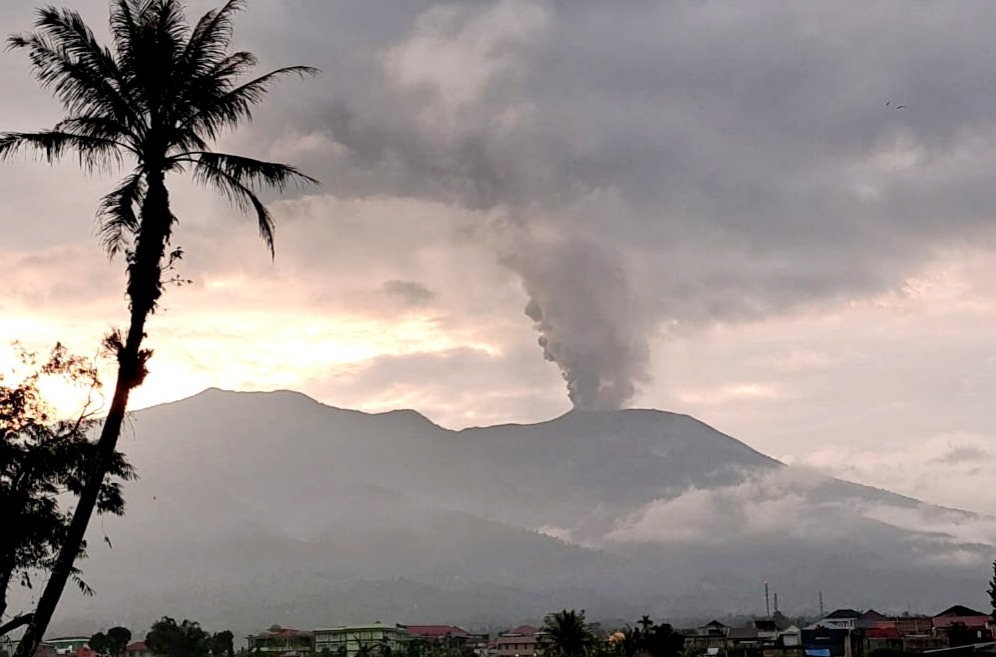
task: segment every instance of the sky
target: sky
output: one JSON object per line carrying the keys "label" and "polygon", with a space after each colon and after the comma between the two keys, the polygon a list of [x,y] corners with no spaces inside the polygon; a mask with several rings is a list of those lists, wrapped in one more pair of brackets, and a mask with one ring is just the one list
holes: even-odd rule
{"label": "sky", "polygon": [[[331,405],[377,411],[408,406],[449,428],[550,419],[572,408],[650,407],[690,414],[774,457],[943,504],[996,514],[996,490],[989,484],[996,459],[996,48],[990,34],[996,7],[988,3],[587,2],[506,0],[479,2],[256,0],[238,22],[237,45],[257,52],[266,68],[301,63],[322,68],[321,78],[280,83],[249,126],[224,137],[218,148],[291,163],[322,181],[322,186],[267,197],[277,222],[276,257],[271,261],[253,226],[217,196],[182,179],[169,180],[179,225],[173,242],[186,252],[175,273],[192,283],[171,289],[149,327],[150,377],[134,396],[136,408],[184,397],[211,386],[242,390],[297,389]],[[86,176],[71,161],[55,166],[15,158],[0,168],[0,345],[15,340],[39,350],[61,340],[79,353],[95,353],[103,332],[126,321],[123,264],[102,254],[92,220],[100,195],[114,186],[115,173]],[[1,130],[48,128],[60,115],[58,105],[32,82],[22,53],[0,54]],[[34,1],[8,0],[0,5],[0,24],[9,31],[30,29]],[[71,3],[101,32],[107,3],[82,0]],[[189,1],[192,15],[213,5]]]}

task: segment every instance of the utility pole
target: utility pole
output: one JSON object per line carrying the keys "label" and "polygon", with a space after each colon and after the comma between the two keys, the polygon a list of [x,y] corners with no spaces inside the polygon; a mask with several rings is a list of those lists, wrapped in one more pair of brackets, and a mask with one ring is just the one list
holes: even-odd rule
{"label": "utility pole", "polygon": [[821,619],[825,614],[823,595],[822,591],[819,591],[819,607]]}
{"label": "utility pole", "polygon": [[766,609],[766,618],[771,618],[771,612],[769,598],[769,586],[767,580],[764,583],[764,589]]}

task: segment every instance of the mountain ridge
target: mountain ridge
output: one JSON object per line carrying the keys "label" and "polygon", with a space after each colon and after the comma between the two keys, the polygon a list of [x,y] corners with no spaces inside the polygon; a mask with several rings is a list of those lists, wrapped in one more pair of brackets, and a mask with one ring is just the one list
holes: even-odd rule
{"label": "mountain ridge", "polygon": [[[690,416],[647,409],[594,413],[573,411],[545,422],[449,430],[411,410],[368,413],[330,406],[293,391],[245,393],[210,389],[186,399],[137,411],[122,445],[141,477],[125,487],[128,514],[93,527],[91,558],[81,564],[99,596],[93,601],[67,600],[63,617],[143,624],[165,613],[250,631],[275,623],[306,626],[378,618],[403,622],[501,623],[539,617],[554,607],[584,607],[594,616],[707,614],[748,611],[757,603],[758,577],[772,582],[786,606],[800,608],[819,591],[852,607],[886,607],[897,599],[928,608],[954,602],[980,604],[993,543],[989,517],[927,505],[921,501],[787,466]],[[149,597],[133,591],[136,580],[157,594]],[[111,536],[114,550],[102,547],[101,531]]]}

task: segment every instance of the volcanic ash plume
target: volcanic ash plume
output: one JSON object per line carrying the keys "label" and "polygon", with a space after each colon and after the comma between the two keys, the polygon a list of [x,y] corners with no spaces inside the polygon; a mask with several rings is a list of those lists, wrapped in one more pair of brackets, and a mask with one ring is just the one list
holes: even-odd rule
{"label": "volcanic ash plume", "polygon": [[561,238],[540,241],[530,238],[515,244],[515,253],[507,255],[506,262],[523,277],[523,285],[530,299],[524,311],[533,320],[545,358],[558,364],[567,383],[569,396],[575,408],[589,410],[614,410],[624,407],[634,396],[637,384],[648,380],[649,355],[644,315],[630,290],[625,273],[617,257],[594,243],[577,238]]}

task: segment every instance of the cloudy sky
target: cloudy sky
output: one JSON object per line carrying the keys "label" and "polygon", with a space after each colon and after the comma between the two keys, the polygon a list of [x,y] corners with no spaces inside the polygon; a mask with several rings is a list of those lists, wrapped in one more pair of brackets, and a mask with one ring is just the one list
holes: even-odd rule
{"label": "cloudy sky", "polygon": [[[295,388],[333,405],[366,409],[415,408],[446,427],[543,420],[572,408],[652,407],[689,413],[773,456],[940,503],[996,513],[996,493],[989,474],[996,465],[996,137],[996,7],[988,3],[602,3],[511,0],[480,2],[257,0],[240,20],[239,45],[259,53],[265,65],[311,64],[324,70],[319,80],[279,85],[252,125],[225,138],[222,148],[297,164],[324,184],[271,200],[278,223],[276,260],[270,260],[253,227],[214,196],[180,179],[171,181],[180,244],[187,253],[177,272],[193,284],[172,289],[150,328],[151,376],[135,397],[138,406],[179,398],[211,386],[238,389]],[[92,221],[98,198],[115,184],[113,176],[82,176],[71,161],[56,167],[18,159],[0,167],[0,339],[42,348],[58,340],[91,354],[108,325],[124,323],[123,264],[101,254]],[[0,55],[2,130],[48,128],[59,116],[59,107],[31,81],[21,53]],[[31,27],[33,0],[6,0],[0,7],[0,24],[10,32]],[[107,18],[103,0],[71,2],[97,27]]]}

